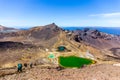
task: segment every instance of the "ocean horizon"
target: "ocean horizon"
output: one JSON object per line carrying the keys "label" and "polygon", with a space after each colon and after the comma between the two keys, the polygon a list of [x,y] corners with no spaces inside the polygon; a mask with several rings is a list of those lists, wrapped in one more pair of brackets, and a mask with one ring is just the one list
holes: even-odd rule
{"label": "ocean horizon", "polygon": [[80,29],[80,30],[84,30],[84,28],[88,28],[92,30],[99,30],[101,32],[108,33],[109,34],[120,35],[120,27],[62,27],[63,29],[72,31]]}
{"label": "ocean horizon", "polygon": [[[65,26],[61,27],[60,28],[71,31],[78,30],[78,29],[81,30],[85,30],[83,29],[88,28],[92,30],[99,30],[101,32],[108,33],[109,34],[120,35],[120,27],[70,27],[72,26],[68,27],[70,26],[66,27],[67,26],[63,27]],[[25,28],[18,28],[21,30],[27,30],[33,27],[25,27],[27,28],[23,27]]]}

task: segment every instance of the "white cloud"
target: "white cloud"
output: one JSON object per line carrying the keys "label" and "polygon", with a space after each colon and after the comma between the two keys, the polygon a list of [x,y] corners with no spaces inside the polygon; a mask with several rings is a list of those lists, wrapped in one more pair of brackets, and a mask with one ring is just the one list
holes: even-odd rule
{"label": "white cloud", "polygon": [[[115,12],[117,13],[107,13],[97,14],[89,15],[91,20],[93,20],[94,22],[94,26],[95,25],[108,26],[113,27],[111,26],[116,27],[120,27],[120,12]],[[92,21],[91,22],[93,23]]]}
{"label": "white cloud", "polygon": [[88,16],[99,17],[120,17],[120,12],[115,12],[117,13],[108,13],[98,14],[94,14]]}

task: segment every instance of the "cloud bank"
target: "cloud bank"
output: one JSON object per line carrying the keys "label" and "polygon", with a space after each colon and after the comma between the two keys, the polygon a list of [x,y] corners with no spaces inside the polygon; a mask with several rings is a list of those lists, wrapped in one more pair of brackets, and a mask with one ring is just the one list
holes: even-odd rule
{"label": "cloud bank", "polygon": [[96,14],[89,15],[89,16],[98,17],[120,17],[120,12],[117,12],[113,13],[108,13]]}

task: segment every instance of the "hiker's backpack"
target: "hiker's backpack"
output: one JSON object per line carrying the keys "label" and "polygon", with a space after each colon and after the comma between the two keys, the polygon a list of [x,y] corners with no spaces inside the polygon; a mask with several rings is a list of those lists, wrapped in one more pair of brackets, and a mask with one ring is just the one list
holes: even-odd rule
{"label": "hiker's backpack", "polygon": [[22,64],[18,64],[18,67],[19,69],[22,68]]}

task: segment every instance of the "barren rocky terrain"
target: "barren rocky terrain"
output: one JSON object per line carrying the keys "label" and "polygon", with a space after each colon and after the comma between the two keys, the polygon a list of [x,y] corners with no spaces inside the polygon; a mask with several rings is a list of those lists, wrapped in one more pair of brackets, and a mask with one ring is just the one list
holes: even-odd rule
{"label": "barren rocky terrain", "polygon": [[57,70],[55,67],[47,68],[38,66],[31,69],[25,71],[21,73],[14,74],[3,76],[5,77],[0,77],[0,80],[120,80],[120,67],[111,65],[109,64],[98,64],[98,65],[83,67],[85,68],[75,69],[65,69],[58,71]]}
{"label": "barren rocky terrain", "polygon": [[[91,30],[87,29],[83,30],[71,31],[64,30],[60,28],[54,23],[51,24],[43,26],[37,26],[25,31],[21,31],[6,33],[0,33],[0,80],[120,80],[120,67],[115,65],[113,67],[113,64],[120,63],[120,36],[112,35],[100,32],[101,31],[95,30]],[[96,61],[96,64],[85,67],[78,69],[64,69],[58,72],[55,65],[59,66],[58,65],[58,57],[61,56],[72,56],[70,55],[75,56],[82,57],[92,59]],[[28,63],[32,63],[30,62],[38,64],[31,69],[24,69],[22,73],[18,73],[16,72],[17,68],[16,67],[18,63],[23,63],[21,64]],[[66,50],[62,52],[58,51],[58,46],[63,46],[67,49]],[[50,59],[48,56],[52,53],[55,57],[54,59]],[[47,63],[48,65],[52,64],[49,68],[45,67],[41,67],[41,65],[46,65]]]}

